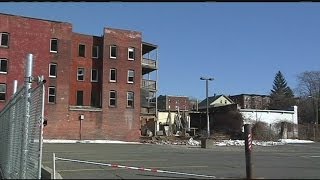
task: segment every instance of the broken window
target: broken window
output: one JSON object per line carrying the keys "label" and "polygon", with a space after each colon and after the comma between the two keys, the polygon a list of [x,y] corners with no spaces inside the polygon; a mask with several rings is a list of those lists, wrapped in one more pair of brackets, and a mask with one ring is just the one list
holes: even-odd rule
{"label": "broken window", "polygon": [[135,58],[135,48],[131,47],[129,47],[128,50],[128,59],[130,60],[134,60]]}
{"label": "broken window", "polygon": [[132,92],[127,92],[127,107],[133,108],[134,106],[134,93]]}
{"label": "broken window", "polygon": [[77,80],[80,81],[84,81],[84,68],[78,68],[77,75]]}
{"label": "broken window", "polygon": [[5,32],[1,32],[0,35],[0,47],[8,47],[9,45],[9,34]]}
{"label": "broken window", "polygon": [[128,83],[133,83],[134,81],[134,70],[128,70]]}
{"label": "broken window", "polygon": [[56,91],[54,86],[50,86],[49,88],[48,86],[48,102],[51,103],[55,103]]}
{"label": "broken window", "polygon": [[85,57],[85,45],[81,44],[79,44],[79,56],[81,57]]}
{"label": "broken window", "polygon": [[1,101],[5,101],[6,97],[6,84],[0,84],[0,99]]}
{"label": "broken window", "polygon": [[58,39],[54,38],[50,40],[50,52],[57,53],[58,51]]}
{"label": "broken window", "polygon": [[0,59],[0,73],[2,74],[6,74],[7,72],[7,67],[8,69],[7,63],[7,59]]}

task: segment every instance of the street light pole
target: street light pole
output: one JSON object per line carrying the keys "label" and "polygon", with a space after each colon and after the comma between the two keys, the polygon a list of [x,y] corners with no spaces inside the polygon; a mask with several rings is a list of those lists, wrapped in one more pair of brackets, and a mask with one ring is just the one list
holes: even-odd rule
{"label": "street light pole", "polygon": [[201,77],[200,80],[205,80],[206,82],[206,108],[207,124],[207,136],[209,139],[210,135],[210,123],[209,119],[210,121],[209,116],[209,108],[208,93],[208,83],[209,79],[211,81],[215,79],[211,78],[207,78]]}

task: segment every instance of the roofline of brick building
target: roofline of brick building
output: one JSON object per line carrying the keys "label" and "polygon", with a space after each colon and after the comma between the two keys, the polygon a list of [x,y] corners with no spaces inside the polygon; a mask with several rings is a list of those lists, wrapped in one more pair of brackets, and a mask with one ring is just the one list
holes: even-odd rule
{"label": "roofline of brick building", "polygon": [[71,23],[67,22],[57,21],[45,19],[30,17],[26,16],[16,15],[12,14],[0,13],[0,15],[13,16],[23,18],[25,18],[37,20],[45,21],[57,23],[64,23],[72,25]]}

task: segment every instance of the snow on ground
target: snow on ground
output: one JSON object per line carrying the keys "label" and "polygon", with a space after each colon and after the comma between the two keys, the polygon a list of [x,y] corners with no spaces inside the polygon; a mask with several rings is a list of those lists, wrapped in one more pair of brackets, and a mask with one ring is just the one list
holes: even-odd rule
{"label": "snow on ground", "polygon": [[[42,141],[45,143],[111,143],[132,144],[142,144],[144,143],[136,142],[115,141],[111,140],[73,140],[53,139],[46,139]],[[280,139],[277,141],[261,141],[253,140],[252,143],[253,145],[262,146],[269,146],[282,145],[292,143],[315,143],[312,141],[308,140],[288,139]],[[244,140],[223,140],[221,141],[216,141],[213,143],[217,146],[244,146],[245,142]],[[185,144],[185,145],[194,146],[199,146],[201,145],[201,141],[197,140],[195,140],[191,137]],[[155,144],[164,144],[162,145],[169,144],[173,144],[175,145],[180,144],[181,146],[181,143],[173,142],[174,143],[166,142],[159,142]]]}
{"label": "snow on ground", "polygon": [[313,143],[315,142],[310,140],[306,140],[292,139],[281,139],[278,141],[286,143]]}
{"label": "snow on ground", "polygon": [[[292,143],[314,143],[313,141],[307,140],[289,139],[279,139],[279,140],[275,142],[276,141],[259,141],[253,140],[252,143],[254,145],[263,146],[267,146],[282,145]],[[222,140],[224,141],[214,143],[217,146],[244,146],[244,140]]]}

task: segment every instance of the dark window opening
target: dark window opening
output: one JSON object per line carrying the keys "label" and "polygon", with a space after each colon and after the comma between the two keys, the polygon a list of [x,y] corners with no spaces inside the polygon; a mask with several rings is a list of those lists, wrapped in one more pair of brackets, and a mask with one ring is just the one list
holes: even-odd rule
{"label": "dark window opening", "polygon": [[0,46],[7,47],[8,47],[9,43],[9,34],[7,33],[0,33]]}
{"label": "dark window opening", "polygon": [[58,50],[58,39],[51,39],[50,46],[50,52],[57,52]]}
{"label": "dark window opening", "polygon": [[110,46],[110,58],[116,58],[117,56],[117,46],[113,45],[115,46]]}
{"label": "dark window opening", "polygon": [[8,69],[7,64],[7,60],[5,59],[0,59],[0,73],[7,73],[7,67]]}
{"label": "dark window opening", "polygon": [[77,91],[77,106],[83,106],[83,91]]}
{"label": "dark window opening", "polygon": [[85,57],[85,45],[81,44],[79,44],[79,56],[81,57]]}

